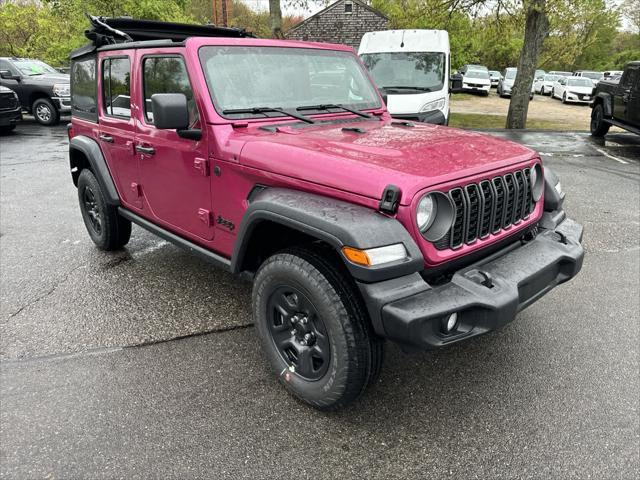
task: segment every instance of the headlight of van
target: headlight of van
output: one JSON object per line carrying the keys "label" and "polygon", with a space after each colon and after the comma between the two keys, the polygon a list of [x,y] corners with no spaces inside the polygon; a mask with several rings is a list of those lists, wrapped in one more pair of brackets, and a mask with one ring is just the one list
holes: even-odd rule
{"label": "headlight of van", "polygon": [[421,109],[420,112],[427,112],[437,110],[441,110],[444,108],[445,104],[445,98],[440,98],[440,99],[426,103]]}
{"label": "headlight of van", "polygon": [[53,88],[53,92],[55,96],[62,97],[66,97],[70,96],[70,84],[54,84]]}
{"label": "headlight of van", "polygon": [[448,196],[440,192],[432,192],[423,196],[418,203],[416,210],[416,221],[418,228],[425,239],[431,242],[436,242],[445,236],[453,224],[455,211],[452,203]]}

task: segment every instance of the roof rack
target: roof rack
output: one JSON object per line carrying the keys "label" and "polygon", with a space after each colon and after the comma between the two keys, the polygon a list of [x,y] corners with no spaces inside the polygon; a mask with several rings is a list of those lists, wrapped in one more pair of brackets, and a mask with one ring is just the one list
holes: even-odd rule
{"label": "roof rack", "polygon": [[254,35],[242,29],[219,27],[212,25],[198,25],[135,19],[128,17],[111,18],[94,16],[86,14],[92,26],[90,30],[85,31],[85,36],[97,47],[112,44],[156,40],[169,40],[175,42],[182,42],[190,37],[205,37],[254,38]]}

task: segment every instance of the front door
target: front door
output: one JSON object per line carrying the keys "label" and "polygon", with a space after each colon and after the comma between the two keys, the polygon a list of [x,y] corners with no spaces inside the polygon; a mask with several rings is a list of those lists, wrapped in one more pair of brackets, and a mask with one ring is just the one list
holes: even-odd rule
{"label": "front door", "polygon": [[632,114],[631,109],[631,104],[633,93],[633,87],[634,81],[639,72],[638,68],[631,67],[626,69],[615,91],[614,98],[614,118],[623,121],[629,121]]}
{"label": "front door", "polygon": [[111,52],[106,56],[100,58],[100,118],[98,136],[98,140],[110,169],[113,173],[118,190],[125,207],[142,208],[142,202],[138,166],[138,158],[134,150],[135,124],[131,114],[131,87],[132,83],[130,50],[126,50],[121,53]]}
{"label": "front door", "polygon": [[200,128],[200,117],[183,57],[175,54],[142,55],[141,61],[142,83],[138,113],[138,125],[135,141],[140,167],[142,192],[145,200],[144,214],[173,231],[184,236],[211,240],[214,235],[211,190],[211,180],[209,176],[206,129],[203,129],[203,138],[197,141],[180,137],[175,130],[163,130],[154,128],[151,95],[158,93],[182,93],[186,96],[191,110],[190,121],[191,128]]}

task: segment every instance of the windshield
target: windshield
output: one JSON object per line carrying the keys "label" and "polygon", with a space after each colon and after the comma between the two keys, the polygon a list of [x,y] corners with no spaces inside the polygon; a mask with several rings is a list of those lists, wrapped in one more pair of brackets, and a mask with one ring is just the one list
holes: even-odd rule
{"label": "windshield", "polygon": [[501,75],[500,72],[496,71],[489,71],[490,76],[493,77],[499,77]]}
{"label": "windshield", "polygon": [[594,80],[600,80],[603,76],[603,74],[598,72],[583,72],[582,71],[581,76],[584,77]]}
{"label": "windshield", "polygon": [[590,79],[586,78],[577,77],[575,78],[569,78],[567,81],[567,85],[570,86],[589,87],[593,87],[593,83]]}
{"label": "windshield", "polygon": [[437,91],[442,89],[444,85],[445,63],[445,54],[441,52],[394,52],[390,53],[369,53],[361,56],[363,62],[372,75],[375,82],[380,88],[394,87],[414,88],[421,90]]}
{"label": "windshield", "polygon": [[544,76],[544,81],[549,82],[553,82],[557,80],[557,79],[561,77],[558,75],[550,75],[548,74]]}
{"label": "windshield", "polygon": [[[219,112],[266,107],[292,110],[304,106],[330,104],[344,105],[356,109],[380,108],[379,95],[356,57],[349,52],[302,48],[221,46],[205,46],[200,49],[200,59],[212,99]],[[234,112],[227,115],[248,117],[263,116],[284,116],[278,112],[261,113],[257,112]]]}
{"label": "windshield", "polygon": [[13,64],[20,70],[23,75],[39,75],[47,73],[60,73],[52,67],[41,61],[37,60],[12,60]]}
{"label": "windshield", "polygon": [[517,70],[515,69],[510,69],[512,70],[507,70],[505,73],[505,77],[503,78],[510,80],[515,79],[517,72]]}
{"label": "windshield", "polygon": [[482,79],[489,79],[489,72],[484,70],[468,70],[465,74],[466,77]]}

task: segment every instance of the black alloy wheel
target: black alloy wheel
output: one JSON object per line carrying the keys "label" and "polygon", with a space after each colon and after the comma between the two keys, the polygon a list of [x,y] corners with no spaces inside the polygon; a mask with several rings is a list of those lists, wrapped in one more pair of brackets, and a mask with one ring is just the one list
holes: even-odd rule
{"label": "black alloy wheel", "polygon": [[271,295],[268,301],[269,329],[273,341],[278,352],[288,367],[306,380],[317,380],[323,377],[327,370],[331,359],[331,350],[326,328],[315,306],[303,292],[292,286],[283,286],[276,289]]}

